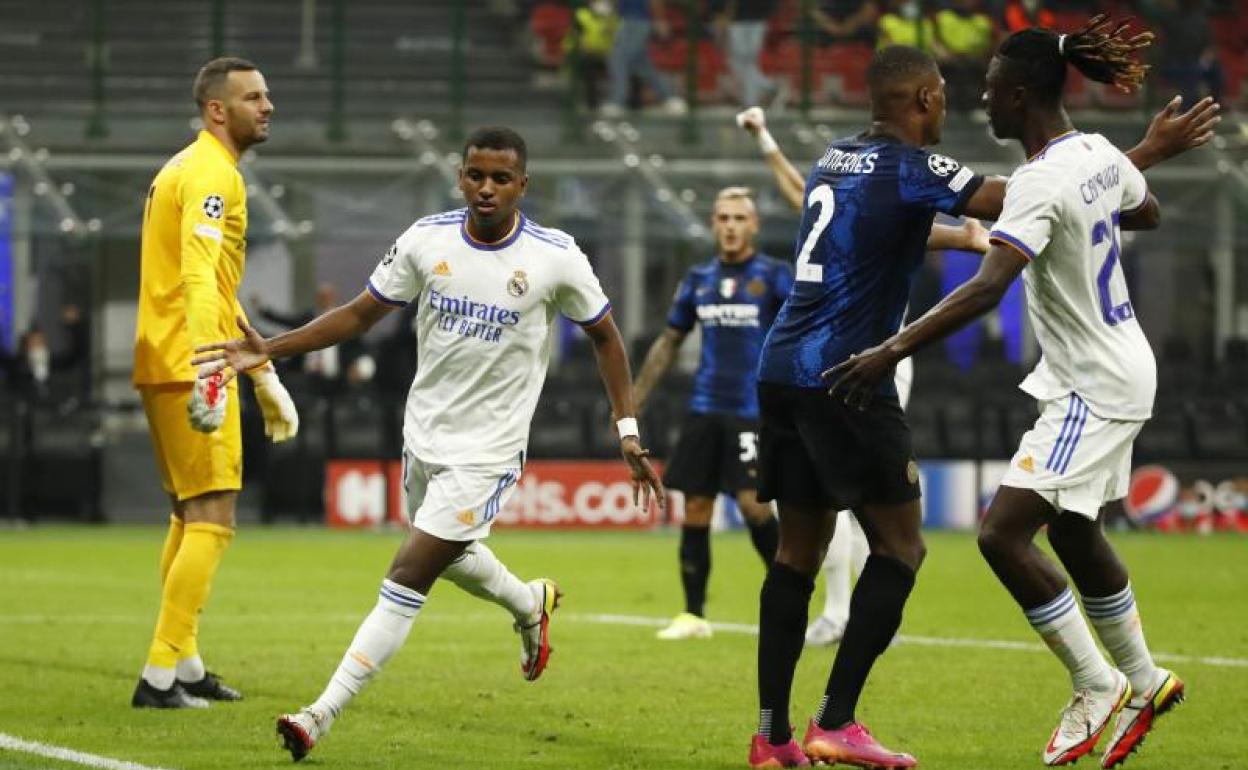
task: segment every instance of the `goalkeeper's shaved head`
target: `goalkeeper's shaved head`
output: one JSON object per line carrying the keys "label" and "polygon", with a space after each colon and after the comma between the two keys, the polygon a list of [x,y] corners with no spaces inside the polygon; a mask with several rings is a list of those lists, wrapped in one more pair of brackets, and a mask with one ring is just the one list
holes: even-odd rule
{"label": "goalkeeper's shaved head", "polygon": [[938,143],[944,119],[944,82],[936,62],[929,54],[910,46],[888,46],[876,52],[869,66],[867,74],[873,120],[896,126],[905,125],[915,129],[922,144]]}

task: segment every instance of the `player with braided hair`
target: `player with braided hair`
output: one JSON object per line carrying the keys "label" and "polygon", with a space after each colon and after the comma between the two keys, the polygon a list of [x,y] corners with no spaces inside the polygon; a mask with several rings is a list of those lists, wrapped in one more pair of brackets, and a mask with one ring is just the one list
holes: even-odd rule
{"label": "player with braided hair", "polygon": [[[1127,571],[1104,535],[1098,513],[1103,505],[1126,495],[1133,441],[1153,411],[1157,367],[1130,300],[1119,258],[1119,230],[1156,228],[1161,210],[1139,170],[1156,160],[1148,147],[1137,147],[1129,158],[1102,136],[1075,131],[1060,102],[1068,63],[1090,78],[1130,91],[1139,86],[1148,68],[1132,58],[1153,39],[1147,31],[1127,37],[1127,25],[1099,15],[1076,33],[1063,35],[1031,27],[1005,39],[988,68],[985,102],[994,135],[1020,141],[1030,158],[1008,180],[1002,213],[989,237],[993,244],[977,274],[907,329],[824,373],[848,403],[863,407],[899,361],[995,307],[1014,278],[1023,273],[1031,322],[1044,355],[1020,387],[1039,401],[1041,416],[1023,438],[983,522],[978,544],[990,566],[1024,611],[1026,618],[1070,672],[1074,693],[1042,754],[1046,765],[1066,765],[1092,751],[1113,718],[1119,715],[1101,766],[1116,767],[1138,747],[1159,715],[1183,700],[1184,682],[1171,672],[1156,666],[1145,642]],[[1177,96],[1153,122],[1150,134],[1160,126],[1179,127],[1189,149],[1211,138],[1219,105],[1205,99],[1177,118]],[[1115,663],[1111,666],[1098,649],[1065,575],[1033,543],[1036,534],[1047,525],[1048,540],[1081,596],[1086,616]]]}

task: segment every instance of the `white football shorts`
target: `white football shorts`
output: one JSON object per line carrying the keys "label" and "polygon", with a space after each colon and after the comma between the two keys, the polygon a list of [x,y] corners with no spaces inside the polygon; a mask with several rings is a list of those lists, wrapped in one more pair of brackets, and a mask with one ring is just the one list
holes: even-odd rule
{"label": "white football shorts", "polygon": [[1096,416],[1076,393],[1068,396],[1040,403],[1041,413],[1033,428],[1025,433],[1007,471],[1000,485],[1033,490],[1059,511],[1073,511],[1095,521],[1104,503],[1125,497],[1129,486],[1133,443],[1145,422],[1106,419]]}
{"label": "white football shorts", "polygon": [[424,462],[405,449],[403,453],[403,505],[409,519],[414,527],[441,539],[451,541],[473,541],[487,537],[498,513],[513,494],[522,471],[521,462],[503,465],[475,465],[447,466]]}

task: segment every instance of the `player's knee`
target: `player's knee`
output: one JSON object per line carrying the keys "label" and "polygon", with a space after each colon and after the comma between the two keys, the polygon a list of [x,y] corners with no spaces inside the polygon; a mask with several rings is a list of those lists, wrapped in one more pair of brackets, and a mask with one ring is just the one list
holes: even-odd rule
{"label": "player's knee", "polygon": [[986,560],[993,562],[1006,558],[1015,544],[1014,539],[1007,531],[989,522],[985,521],[978,534],[977,543],[980,551]]}
{"label": "player's knee", "polygon": [[925,543],[921,539],[911,542],[889,544],[872,550],[872,554],[889,557],[901,562],[917,573],[926,557],[927,549]]}
{"label": "player's knee", "polygon": [[774,517],[772,510],[770,506],[756,502],[752,504],[741,504],[740,509],[743,517],[750,526],[757,526],[765,524]]}
{"label": "player's knee", "polygon": [[713,513],[713,499],[704,497],[688,497],[686,500],[684,522],[686,526],[705,527],[710,525]]}
{"label": "player's knee", "polygon": [[817,573],[822,561],[822,555],[819,548],[808,543],[797,541],[785,542],[782,538],[777,550],[775,560],[776,564],[782,564],[802,574],[813,578]]}

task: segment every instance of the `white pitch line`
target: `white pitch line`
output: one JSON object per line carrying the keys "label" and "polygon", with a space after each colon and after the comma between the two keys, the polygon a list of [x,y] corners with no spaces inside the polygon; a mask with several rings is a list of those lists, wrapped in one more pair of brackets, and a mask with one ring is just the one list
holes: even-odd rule
{"label": "white pitch line", "polygon": [[128,761],[114,759],[57,746],[33,741],[29,741],[4,733],[0,733],[0,749],[5,749],[33,754],[43,757],[106,770],[169,770],[166,768],[156,767]]}
{"label": "white pitch line", "polygon": [[[899,643],[930,647],[988,649],[1027,652],[1044,652],[1049,649],[1042,644],[1022,641],[972,638],[917,636],[901,634],[897,639]],[[357,622],[367,614],[364,607],[357,613],[317,613],[253,615],[215,615],[210,622],[218,625],[292,623],[346,623]],[[131,624],[146,624],[151,622],[151,617],[136,615],[84,615],[62,616],[37,614],[23,615],[0,615],[0,626],[11,624],[15,625],[70,624],[82,625],[106,623]],[[669,618],[606,613],[560,615],[569,620],[604,625],[662,627],[670,622]],[[1153,656],[1158,662],[1191,663],[1221,668],[1248,669],[1248,658],[1155,652]],[[420,622],[475,623],[496,620],[497,615],[478,613],[443,615],[424,612]],[[712,629],[725,633],[758,635],[756,624],[724,622],[711,622]]]}
{"label": "white pitch line", "polygon": [[[989,649],[1029,652],[1048,652],[1048,647],[1039,643],[975,638],[954,638],[904,635],[897,636],[898,643],[920,646]],[[574,614],[567,617],[572,620],[607,625],[662,627],[671,621],[667,618],[614,614]],[[1248,668],[1248,659],[1242,658],[1164,653],[1154,653],[1153,657],[1159,662],[1192,663],[1225,668]],[[754,624],[722,622],[710,622],[711,627],[716,631],[748,635],[758,635],[758,627]]]}

